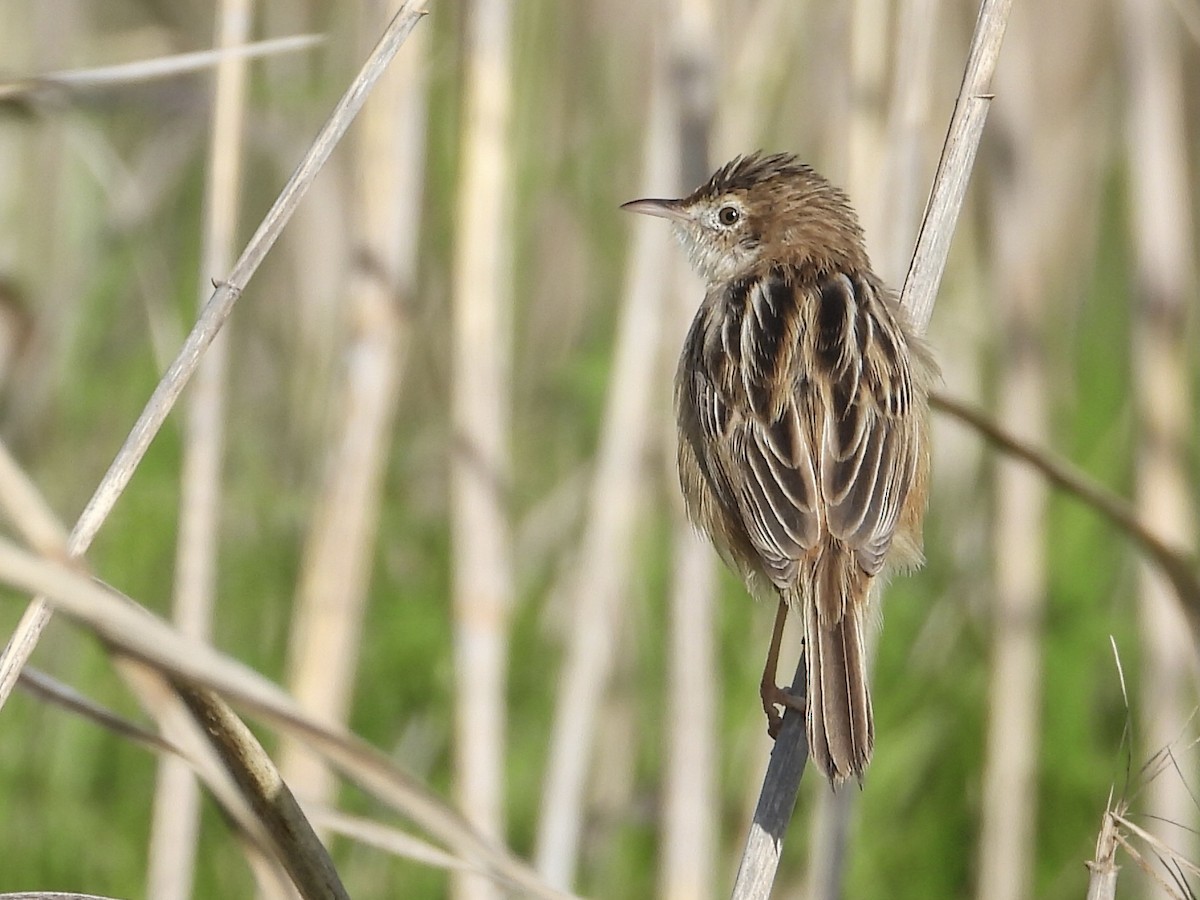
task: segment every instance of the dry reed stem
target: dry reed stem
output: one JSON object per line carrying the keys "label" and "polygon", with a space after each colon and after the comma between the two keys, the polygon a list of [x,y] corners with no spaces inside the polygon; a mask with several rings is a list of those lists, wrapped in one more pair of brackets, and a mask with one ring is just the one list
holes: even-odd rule
{"label": "dry reed stem", "polygon": [[[1046,598],[1046,512],[1048,488],[1041,476],[1011,459],[1001,459],[994,470],[996,500],[992,533],[995,596],[990,633],[991,646],[978,858],[977,896],[982,900],[1020,900],[1030,894],[1037,815],[1037,767],[1040,738],[1042,685],[1042,627]],[[993,171],[989,210],[991,216],[990,293],[999,307],[1000,326],[997,374],[997,421],[1032,444],[1046,444],[1049,434],[1047,359],[1043,341],[1045,308],[1043,248],[1048,239],[1044,193],[1037,179],[1035,153],[1039,131],[1033,63],[1038,54],[1031,9],[1019,8],[1009,36],[1009,64],[1000,73],[1004,102],[995,109],[995,133],[1009,150],[1008,164]]]}
{"label": "dry reed stem", "polygon": [[[666,697],[664,703],[666,755],[664,766],[657,896],[666,900],[705,900],[716,895],[718,880],[719,793],[717,787],[717,702],[721,696],[715,642],[717,587],[714,552],[688,520],[678,491],[672,491],[671,540],[672,572],[668,599]],[[672,107],[667,117],[678,122],[676,196],[683,196],[709,175],[717,74],[715,14],[711,0],[687,0],[676,5],[671,15],[674,49]],[[664,322],[666,340],[659,340],[659,363],[673,365],[704,288],[681,254],[672,254],[669,263],[671,294]],[[669,449],[671,472],[675,471],[675,417],[662,416],[662,447]]]}
{"label": "dry reed stem", "polygon": [[278,858],[287,870],[300,894],[306,900],[349,900],[349,895],[342,884],[330,857],[270,758],[245,724],[238,718],[221,698],[207,689],[198,689],[183,681],[173,681],[176,692],[204,730],[227,770],[232,776],[271,840]]}
{"label": "dry reed stem", "polygon": [[[155,434],[248,281],[277,238],[292,211],[365,100],[367,94],[422,13],[405,5],[396,15],[385,34],[265,218],[228,279],[213,294],[176,359],[164,377],[67,540],[67,555],[75,559],[83,554],[130,479]],[[332,864],[302,816],[283,822],[281,840],[285,861],[305,896],[318,897],[342,896]],[[36,597],[0,661],[0,703],[6,698],[50,616],[44,598]],[[225,751],[225,762],[236,775],[246,775],[251,765],[259,765],[264,772],[275,771],[266,755],[233,758],[233,747],[243,751],[255,749],[232,731],[210,733],[208,738]],[[206,711],[206,725],[227,725],[233,730],[235,718],[226,714],[222,703],[192,696],[192,712]],[[298,809],[287,808],[284,815],[298,814]],[[251,783],[242,779],[243,790]]]}
{"label": "dry reed stem", "polygon": [[[209,636],[217,572],[228,336],[224,332],[215,338],[196,374],[185,411],[181,467],[181,485],[173,618],[182,633],[204,640]],[[240,195],[245,104],[246,60],[226,52],[245,44],[250,35],[252,0],[222,0],[216,11],[216,46],[223,54],[215,72],[201,254],[199,307],[208,296],[210,274],[228,271],[234,252]],[[159,900],[186,900],[191,896],[199,830],[200,792],[190,767],[180,759],[166,755],[159,760],[151,826],[146,894]]]}
{"label": "dry reed stem", "polygon": [[[452,594],[455,665],[454,728],[454,793],[463,812],[483,833],[499,837],[504,831],[504,765],[507,743],[507,683],[509,628],[514,595],[511,527],[505,496],[511,477],[510,435],[512,326],[511,277],[513,245],[510,212],[512,173],[510,129],[513,0],[472,0],[467,6],[464,40],[463,161],[458,193],[453,271],[452,383],[452,434],[463,450],[452,455],[451,467]],[[493,900],[497,895],[491,883],[477,878],[455,878],[452,894],[460,900]]]}
{"label": "dry reed stem", "polygon": [[[623,298],[599,447],[588,502],[589,513],[568,600],[572,611],[564,662],[559,679],[554,720],[543,786],[534,864],[550,884],[565,889],[574,881],[583,821],[585,790],[594,755],[597,717],[613,667],[612,657],[624,593],[630,581],[633,541],[638,513],[646,496],[643,456],[651,430],[653,387],[661,324],[662,260],[668,248],[668,234],[648,218],[633,224],[633,246]],[[665,74],[656,63],[651,85],[645,136],[643,182],[650,193],[673,183]]]}
{"label": "dry reed stem", "polygon": [[[901,300],[907,306],[920,332],[927,327],[986,118],[990,96],[986,93],[994,72],[1012,0],[982,0],[965,71]],[[782,840],[793,810],[807,754],[802,735],[802,718],[788,711],[767,769],[732,894],[733,900],[764,900],[769,896],[778,866]],[[804,669],[801,658],[791,690],[803,693]]]}
{"label": "dry reed stem", "polygon": [[[1135,488],[1137,514],[1161,539],[1191,550],[1195,545],[1195,482],[1190,473],[1189,441],[1193,434],[1193,405],[1190,393],[1194,339],[1188,327],[1196,286],[1193,252],[1192,194],[1189,186],[1186,107],[1180,37],[1170,9],[1158,2],[1127,0],[1121,4],[1124,55],[1130,88],[1124,114],[1135,270],[1132,351],[1136,419]],[[1139,570],[1142,685],[1139,706],[1142,748],[1166,748],[1183,730],[1195,707],[1196,645],[1187,633],[1182,612],[1172,600],[1170,585],[1144,560]],[[1190,856],[1197,852],[1196,830],[1198,811],[1193,797],[1168,778],[1151,779],[1143,811],[1170,828],[1172,840]]]}
{"label": "dry reed stem", "polygon": [[186,53],[110,66],[60,71],[11,82],[0,82],[0,103],[35,98],[44,93],[72,92],[118,87],[178,76],[220,67],[225,61],[244,61],[300,51],[319,45],[325,38],[320,35],[296,35],[226,48]]}
{"label": "dry reed stem", "polygon": [[923,333],[928,327],[956,225],[963,203],[991,100],[990,87],[1013,0],[983,0],[976,23],[964,75],[951,120],[901,298],[919,332]]}
{"label": "dry reed stem", "polygon": [[[415,52],[419,34],[378,85],[361,115],[355,151],[354,266],[345,289],[348,298],[338,309],[350,320],[346,342],[335,355],[345,363],[333,408],[340,414],[322,457],[327,460],[305,547],[293,617],[288,656],[288,682],[295,699],[318,719],[340,724],[346,722],[358,657],[381,504],[385,495],[383,485],[406,335],[400,307],[412,290],[411,275],[415,267],[415,243],[407,237],[416,232],[420,205],[421,156],[415,135],[421,132],[424,56]],[[289,739],[281,747],[280,768],[292,789],[308,803],[327,803],[337,786],[326,765],[300,743]],[[362,28],[377,32],[379,12],[373,3],[362,13]]]}
{"label": "dry reed stem", "polygon": [[1090,873],[1086,900],[1115,900],[1118,869],[1115,860],[1117,848],[1119,844],[1119,826],[1117,822],[1117,814],[1112,808],[1110,803],[1104,814],[1101,830],[1098,835],[1094,859],[1085,863]]}
{"label": "dry reed stem", "polygon": [[[337,105],[228,276],[215,290],[171,366],[163,376],[69,536],[67,551],[72,558],[83,555],[133,476],[143,456],[198,365],[203,354],[228,317],[249,280],[268,253],[304,195],[393,56],[424,12],[413,8],[414,0],[408,0],[397,13],[374,51]],[[50,616],[49,608],[40,596],[31,603],[0,659],[0,707],[5,702]]]}

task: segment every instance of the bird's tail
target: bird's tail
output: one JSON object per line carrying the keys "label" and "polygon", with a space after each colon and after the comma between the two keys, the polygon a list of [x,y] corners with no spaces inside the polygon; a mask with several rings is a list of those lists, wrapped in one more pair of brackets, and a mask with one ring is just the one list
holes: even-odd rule
{"label": "bird's tail", "polygon": [[859,569],[851,553],[829,546],[808,572],[811,576],[803,591],[804,635],[807,660],[807,737],[811,759],[835,787],[852,776],[860,780],[872,756],[874,740],[873,716],[869,689],[864,638],[871,579]]}

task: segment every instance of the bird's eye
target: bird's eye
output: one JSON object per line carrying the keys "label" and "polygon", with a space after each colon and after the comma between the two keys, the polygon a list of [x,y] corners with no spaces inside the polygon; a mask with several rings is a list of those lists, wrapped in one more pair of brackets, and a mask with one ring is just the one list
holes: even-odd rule
{"label": "bird's eye", "polygon": [[740,218],[740,212],[735,206],[723,206],[718,213],[718,219],[721,224],[727,226],[731,226],[737,223]]}

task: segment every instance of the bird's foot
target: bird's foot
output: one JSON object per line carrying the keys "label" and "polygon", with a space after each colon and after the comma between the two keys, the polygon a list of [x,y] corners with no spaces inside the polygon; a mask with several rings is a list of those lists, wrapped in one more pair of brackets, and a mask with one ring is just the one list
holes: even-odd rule
{"label": "bird's foot", "polygon": [[764,680],[760,687],[760,695],[765,713],[768,721],[768,733],[772,739],[777,738],[782,724],[783,714],[787,709],[791,709],[803,715],[806,708],[804,698],[795,695],[775,684],[773,680]]}

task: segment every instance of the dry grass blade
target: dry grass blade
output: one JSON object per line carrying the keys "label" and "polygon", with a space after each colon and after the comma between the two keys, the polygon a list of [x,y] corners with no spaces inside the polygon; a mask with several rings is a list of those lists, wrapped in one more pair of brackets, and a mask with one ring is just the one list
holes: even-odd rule
{"label": "dry grass blade", "polygon": [[429,866],[452,871],[467,871],[484,875],[486,871],[442,850],[427,842],[399,830],[362,817],[350,815],[331,808],[306,804],[305,808],[310,820],[321,828],[375,848],[394,856]]}
{"label": "dry grass blade", "polygon": [[0,103],[21,99],[53,91],[78,91],[134,84],[203,71],[220,65],[223,61],[233,59],[254,59],[295,52],[313,47],[325,41],[322,35],[296,35],[240,45],[235,47],[185,53],[117,65],[61,71],[12,82],[0,83]]}
{"label": "dry grass blade", "polygon": [[1185,552],[1162,541],[1139,520],[1129,504],[1114,494],[1091,481],[1072,467],[1050,454],[1028,445],[1006,431],[979,410],[941,394],[935,394],[932,399],[932,406],[976,430],[996,446],[1035,467],[1053,484],[1078,498],[1110,521],[1131,538],[1140,549],[1155,562],[1170,581],[1186,613],[1194,637],[1200,641],[1200,580],[1194,560]]}
{"label": "dry grass blade", "polygon": [[1013,0],[982,0],[965,71],[909,270],[901,295],[901,302],[908,310],[919,332],[924,332],[932,315],[938,289],[982,134],[991,97],[988,93]]}
{"label": "dry grass blade", "polygon": [[[280,235],[290,217],[386,67],[424,12],[413,8],[411,0],[398,11],[380,41],[318,135],[250,241],[228,278],[217,287],[171,366],[167,370],[69,536],[67,548],[71,558],[84,554],[133,476],[144,455],[198,365],[203,354],[229,316],[242,291]],[[49,618],[48,608],[36,598],[22,621],[0,660],[0,706],[5,701]]]}
{"label": "dry grass blade", "polygon": [[156,752],[183,756],[181,750],[155,733],[103,707],[67,685],[32,667],[26,667],[20,674],[20,687],[30,695],[72,712],[118,735]]}
{"label": "dry grass blade", "polygon": [[[306,816],[314,825],[401,858],[437,868],[487,873],[483,870],[427,842],[397,829],[363,817],[350,815],[322,805],[305,803],[304,809]],[[182,749],[161,738],[156,734],[98,704],[67,685],[32,667],[27,667],[21,674],[20,687],[31,695],[80,716],[114,734],[127,739],[155,753],[168,754],[187,760],[187,756]]]}

